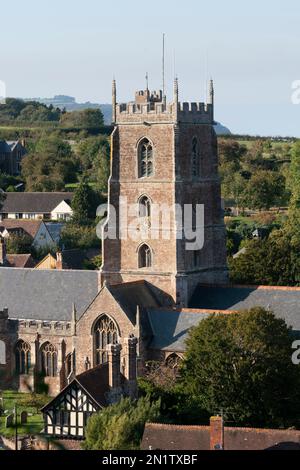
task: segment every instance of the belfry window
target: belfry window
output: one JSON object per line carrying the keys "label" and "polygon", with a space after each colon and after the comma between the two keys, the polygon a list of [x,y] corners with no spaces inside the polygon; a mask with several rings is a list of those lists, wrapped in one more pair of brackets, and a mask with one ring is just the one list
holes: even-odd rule
{"label": "belfry window", "polygon": [[51,377],[55,377],[57,374],[57,351],[56,349],[51,343],[47,342],[42,346],[41,351],[41,359],[42,373],[46,376]]}
{"label": "belfry window", "polygon": [[29,374],[29,372],[31,364],[31,350],[30,345],[26,342],[22,340],[19,340],[16,345],[15,348],[15,357],[16,373],[20,375],[25,374]]}
{"label": "belfry window", "polygon": [[148,139],[144,139],[140,142],[138,152],[138,161],[139,159],[138,166],[139,166],[138,170],[138,174],[139,178],[149,177],[153,175],[153,148],[151,144]]}
{"label": "belfry window", "polygon": [[94,337],[95,359],[95,365],[99,365],[107,362],[108,358],[107,355],[107,346],[110,344],[114,344],[118,342],[118,332],[117,327],[114,321],[106,315],[102,315],[96,323],[94,327],[93,335]]}
{"label": "belfry window", "polygon": [[146,196],[142,196],[139,200],[139,217],[143,218],[144,217],[148,217],[148,219],[151,215],[151,204],[150,199]]}
{"label": "belfry window", "polygon": [[199,177],[200,173],[200,165],[199,150],[198,141],[196,137],[194,137],[192,141],[192,152],[191,161],[192,173],[192,177],[195,178]]}
{"label": "belfry window", "polygon": [[150,248],[147,244],[143,244],[139,249],[138,256],[138,264],[139,268],[147,268],[152,266],[152,253]]}

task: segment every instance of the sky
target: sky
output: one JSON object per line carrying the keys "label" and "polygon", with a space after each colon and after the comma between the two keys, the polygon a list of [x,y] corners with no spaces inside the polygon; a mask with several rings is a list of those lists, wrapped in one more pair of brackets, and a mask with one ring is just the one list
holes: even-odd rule
{"label": "sky", "polygon": [[165,62],[168,99],[172,101],[172,86],[174,75],[178,75],[181,101],[204,101],[206,96],[206,81],[212,76],[215,82],[216,119],[226,126],[234,133],[260,135],[300,136],[300,104],[293,104],[291,99],[293,82],[300,79],[300,0],[254,0],[246,2],[238,0],[187,0],[179,2],[172,0],[116,0],[112,1],[94,0],[0,0],[1,27],[0,32],[0,80],[6,83],[7,96],[22,97],[51,97],[57,94],[67,94],[75,97],[78,102],[90,101],[101,103],[111,103],[111,82],[114,75],[117,81],[118,102],[123,102],[133,99],[135,90],[145,88],[145,74],[149,73],[149,88],[161,89],[162,79],[162,33],[166,35],[166,57]]}

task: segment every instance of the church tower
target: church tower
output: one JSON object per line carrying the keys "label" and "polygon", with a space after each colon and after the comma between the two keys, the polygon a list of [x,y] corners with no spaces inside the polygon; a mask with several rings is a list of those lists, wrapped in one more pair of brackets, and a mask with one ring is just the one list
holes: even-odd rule
{"label": "church tower", "polygon": [[[178,97],[178,79],[174,83],[173,101],[168,105],[161,91],[152,92],[148,89],[136,92],[134,101],[118,105],[116,97],[116,84],[113,80],[112,96],[114,129],[111,138],[111,172],[109,182],[109,199],[108,222],[104,228],[103,251],[103,264],[101,270],[101,279],[111,284],[143,280],[148,281],[164,298],[180,306],[187,306],[197,284],[226,284],[227,277],[225,230],[221,205],[220,184],[218,173],[217,140],[214,128],[214,90],[211,80],[208,103],[180,103]],[[203,232],[203,240],[191,244],[192,237],[187,234],[185,218],[191,220],[192,228]],[[115,218],[116,232],[114,237],[113,222]]]}

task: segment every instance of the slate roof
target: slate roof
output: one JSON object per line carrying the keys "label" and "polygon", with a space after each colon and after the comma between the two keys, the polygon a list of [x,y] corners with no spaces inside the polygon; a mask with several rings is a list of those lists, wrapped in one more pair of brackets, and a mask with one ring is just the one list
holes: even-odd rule
{"label": "slate roof", "polygon": [[19,142],[18,140],[14,141],[10,141],[0,140],[0,153],[9,153],[13,151],[16,146],[17,146]]}
{"label": "slate roof", "polygon": [[[155,450],[209,450],[210,446],[210,426],[189,426],[151,423],[146,423],[141,446],[142,451],[150,449]],[[300,450],[300,431],[290,430],[279,430],[248,428],[242,428],[224,427],[224,450]]]}
{"label": "slate roof", "polygon": [[143,280],[140,281],[128,282],[111,286],[107,285],[107,287],[115,299],[119,304],[127,315],[134,325],[136,321],[137,306],[140,306],[141,308],[150,307],[160,307],[160,304],[158,300],[147,282]]}
{"label": "slate roof", "polygon": [[256,306],[260,306],[272,310],[278,318],[282,318],[286,321],[287,325],[300,332],[300,288],[284,287],[252,286],[241,286],[219,287],[199,286],[191,299],[190,307],[198,309],[227,310],[235,310],[248,309]]}
{"label": "slate roof", "polygon": [[154,309],[147,309],[149,321],[153,334],[153,338],[149,348],[170,351],[181,352],[185,351],[185,343],[189,329],[194,326],[197,326],[201,320],[208,317],[211,313],[202,311],[176,310],[158,308]]}
{"label": "slate roof", "polygon": [[2,213],[50,213],[55,208],[63,201],[66,201],[69,205],[73,197],[73,193],[67,192],[26,192],[22,193],[16,192],[9,192],[4,194],[7,196],[3,202],[3,206],[0,211]]}
{"label": "slate roof", "polygon": [[67,321],[71,321],[72,306],[74,301],[76,306],[78,318],[79,318],[98,293],[98,271],[52,270],[44,270],[9,268],[4,267],[0,269],[0,310],[6,307],[9,309],[9,317],[17,319],[32,319],[39,320],[56,321],[60,320]]}
{"label": "slate roof", "polygon": [[58,223],[49,222],[45,222],[46,227],[52,238],[56,244],[59,244],[61,237],[61,232],[65,224],[63,223],[58,222]]}

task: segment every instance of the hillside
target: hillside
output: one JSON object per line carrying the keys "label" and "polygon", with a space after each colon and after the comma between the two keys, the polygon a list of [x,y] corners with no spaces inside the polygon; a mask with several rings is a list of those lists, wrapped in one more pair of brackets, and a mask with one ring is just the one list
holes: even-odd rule
{"label": "hillside", "polygon": [[[75,98],[70,96],[62,95],[57,95],[52,98],[33,98],[23,100],[25,101],[36,101],[48,106],[51,105],[55,108],[66,109],[66,111],[84,110],[89,108],[96,109],[100,108],[102,112],[104,117],[104,121],[105,125],[110,125],[111,121],[112,111],[112,104],[101,104],[88,102],[82,103],[77,103]],[[231,133],[229,129],[220,123],[217,123],[215,127],[216,133],[219,135],[230,135]]]}

